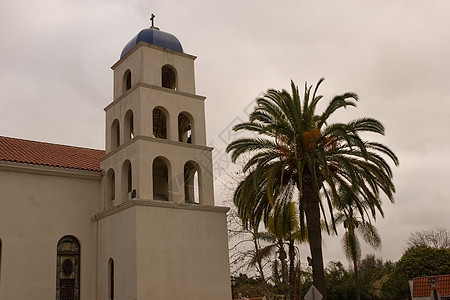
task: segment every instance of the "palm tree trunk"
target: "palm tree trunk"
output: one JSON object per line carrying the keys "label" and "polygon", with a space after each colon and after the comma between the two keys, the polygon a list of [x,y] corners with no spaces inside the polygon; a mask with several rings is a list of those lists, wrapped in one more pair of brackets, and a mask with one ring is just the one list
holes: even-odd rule
{"label": "palm tree trunk", "polygon": [[288,284],[287,282],[288,280],[287,276],[286,253],[284,247],[284,240],[280,239],[277,240],[277,241],[279,249],[279,253],[278,257],[281,263],[281,285],[283,292],[284,298],[285,300],[287,296],[287,292],[288,292],[286,288]]}
{"label": "palm tree trunk", "polygon": [[356,260],[353,261],[354,267],[354,274],[355,286],[356,300],[360,300],[360,291],[359,280],[358,275],[357,262]]}
{"label": "palm tree trunk", "polygon": [[290,240],[288,245],[289,249],[289,264],[290,262],[289,269],[289,296],[290,300],[294,300],[295,280],[295,253],[294,240]]}
{"label": "palm tree trunk", "polygon": [[297,258],[297,262],[295,268],[294,287],[294,300],[302,300],[301,298],[302,290],[301,270],[301,267],[300,258]]}
{"label": "palm tree trunk", "polygon": [[303,176],[302,189],[302,196],[305,200],[305,209],[306,223],[308,230],[308,235],[311,255],[312,259],[313,283],[323,297],[323,300],[327,299],[325,283],[325,279],[323,262],[322,247],[321,225],[320,220],[320,211],[318,191],[314,187],[311,177],[308,173]]}

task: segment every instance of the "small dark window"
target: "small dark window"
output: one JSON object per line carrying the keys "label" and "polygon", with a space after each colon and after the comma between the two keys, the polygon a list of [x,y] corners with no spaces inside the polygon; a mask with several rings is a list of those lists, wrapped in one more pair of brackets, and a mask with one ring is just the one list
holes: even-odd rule
{"label": "small dark window", "polygon": [[111,258],[110,258],[108,263],[109,279],[109,298],[110,300],[114,300],[114,260]]}
{"label": "small dark window", "polygon": [[172,89],[176,90],[177,86],[176,73],[174,68],[172,66],[166,65],[162,67],[162,87]]}

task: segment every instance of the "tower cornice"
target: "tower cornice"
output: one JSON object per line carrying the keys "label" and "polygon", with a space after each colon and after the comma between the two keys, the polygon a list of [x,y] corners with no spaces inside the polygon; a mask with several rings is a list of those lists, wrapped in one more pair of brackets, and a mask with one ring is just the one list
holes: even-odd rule
{"label": "tower cornice", "polygon": [[175,141],[164,139],[156,138],[139,135],[137,136],[136,136],[132,139],[116,148],[100,158],[100,162],[104,161],[104,160],[132,144],[139,141],[140,140],[149,141],[168,145],[179,146],[181,151],[182,149],[189,148],[204,151],[212,152],[215,149],[212,147],[193,144],[189,144],[182,142]]}
{"label": "tower cornice", "polygon": [[228,207],[215,206],[209,205],[188,204],[182,203],[175,203],[171,202],[154,200],[138,199],[128,201],[124,202],[110,209],[96,214],[92,217],[92,221],[95,222],[115,214],[132,207],[152,207],[174,209],[190,210],[211,212],[216,213],[221,213],[225,214],[229,211]]}
{"label": "tower cornice", "polygon": [[161,87],[159,86],[144,83],[140,82],[135,85],[104,108],[105,111],[111,107],[118,103],[123,99],[127,97],[128,95],[132,93],[140,87],[156,90],[167,93],[183,96],[198,100],[204,101],[207,97],[194,94],[179,91]]}
{"label": "tower cornice", "polygon": [[188,58],[195,60],[197,57],[193,55],[188,54],[181,52],[176,51],[166,48],[161,47],[153,44],[151,44],[144,42],[139,42],[136,46],[131,49],[130,51],[114,64],[111,68],[113,70],[125,60],[141,47],[146,47],[155,49],[166,52],[171,54]]}

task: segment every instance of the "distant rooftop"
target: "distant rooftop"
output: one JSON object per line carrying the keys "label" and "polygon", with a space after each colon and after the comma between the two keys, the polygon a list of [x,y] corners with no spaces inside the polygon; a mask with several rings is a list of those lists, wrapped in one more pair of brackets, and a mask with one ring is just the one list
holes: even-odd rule
{"label": "distant rooftop", "polygon": [[413,279],[413,298],[420,297],[429,297],[433,289],[430,283],[429,278],[436,279],[437,286],[437,290],[441,296],[450,296],[450,275],[441,275],[437,276],[419,277]]}
{"label": "distant rooftop", "polygon": [[57,167],[93,171],[100,171],[100,158],[105,155],[105,151],[101,150],[85,148],[56,144],[20,139],[0,136],[0,161],[4,161],[22,163],[36,165]]}

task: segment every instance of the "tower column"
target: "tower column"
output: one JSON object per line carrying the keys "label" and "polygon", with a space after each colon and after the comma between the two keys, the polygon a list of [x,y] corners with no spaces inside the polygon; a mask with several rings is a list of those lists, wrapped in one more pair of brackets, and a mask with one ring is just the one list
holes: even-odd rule
{"label": "tower column", "polygon": [[171,117],[169,121],[170,122],[169,124],[168,133],[170,140],[174,141],[178,141],[179,140],[178,133],[178,114],[174,111],[172,110],[170,113]]}
{"label": "tower column", "polygon": [[176,163],[172,165],[172,178],[168,178],[171,183],[171,190],[172,188],[171,196],[171,200],[175,203],[184,203],[184,165],[181,163]]}
{"label": "tower column", "polygon": [[137,195],[139,199],[153,199],[153,161],[152,157],[144,156],[139,156],[139,170],[138,175],[140,179],[140,183],[138,187]]}

